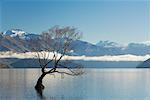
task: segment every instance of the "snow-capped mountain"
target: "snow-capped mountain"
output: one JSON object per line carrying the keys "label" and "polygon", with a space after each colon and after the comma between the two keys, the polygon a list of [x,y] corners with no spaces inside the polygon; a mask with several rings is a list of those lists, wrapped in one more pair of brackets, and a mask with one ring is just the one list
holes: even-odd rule
{"label": "snow-capped mountain", "polygon": [[8,30],[4,32],[3,31],[3,35],[7,35],[13,37],[19,36],[20,37],[24,37],[26,35],[24,34],[28,34],[27,33],[20,29],[11,29],[13,30]]}
{"label": "snow-capped mountain", "polygon": [[[140,43],[129,43],[129,44],[125,46],[114,42],[108,41],[99,41],[96,45],[85,41],[77,40],[71,43],[72,49],[71,55],[77,55],[94,56],[111,55],[119,55],[128,54],[141,55],[150,54],[150,41],[148,41]],[[4,32],[0,34],[0,51],[16,51],[21,52],[19,51],[26,52],[31,51],[31,47],[28,45],[30,44],[28,40],[33,39],[34,41],[34,39],[38,42],[40,42],[40,49],[41,51],[44,47],[45,46],[43,42],[38,40],[40,36],[40,35],[32,33],[29,33],[24,31],[20,29],[13,29]],[[9,48],[10,47],[12,48]]]}
{"label": "snow-capped mountain", "polygon": [[11,29],[13,30],[9,30],[1,33],[0,36],[0,51],[13,51],[24,52],[31,51],[29,45],[28,47],[29,42],[26,42],[30,39],[35,39],[39,37],[39,35],[31,33],[28,33],[20,29]]}
{"label": "snow-capped mountain", "polygon": [[128,54],[141,55],[150,54],[150,45],[148,45],[144,43],[132,43],[128,44],[128,46],[122,51],[125,51],[123,52],[127,54],[128,52]]}
{"label": "snow-capped mountain", "polygon": [[120,48],[113,48],[115,47],[111,48],[108,48],[104,46],[98,46],[84,41],[78,40],[76,42],[75,40],[72,44],[74,52],[79,55],[91,56],[95,56],[110,55],[119,55],[123,53],[121,51]]}
{"label": "snow-capped mountain", "polygon": [[106,40],[107,41],[100,41],[96,44],[97,46],[109,48],[114,47],[119,47],[123,46],[117,43]]}
{"label": "snow-capped mountain", "polygon": [[110,49],[111,50],[115,50],[113,49],[120,51],[120,53],[125,54],[141,55],[150,54],[150,41],[143,42],[139,43],[130,43],[126,45],[122,45],[114,42],[106,41],[101,41],[96,44],[96,45],[101,47]]}
{"label": "snow-capped mountain", "polygon": [[20,29],[11,29],[13,30],[8,30],[2,33],[3,36],[9,36],[14,38],[19,37],[21,39],[27,40],[28,39],[33,38],[37,38],[39,35],[33,33],[29,33],[24,31]]}
{"label": "snow-capped mountain", "polygon": [[140,44],[146,44],[144,45],[150,46],[150,41],[145,41]]}

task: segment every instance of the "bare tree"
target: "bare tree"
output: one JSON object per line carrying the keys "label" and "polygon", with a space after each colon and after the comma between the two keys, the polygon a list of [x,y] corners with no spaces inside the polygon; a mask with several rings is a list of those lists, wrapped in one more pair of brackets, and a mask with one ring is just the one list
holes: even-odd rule
{"label": "bare tree", "polygon": [[[55,73],[65,74],[75,76],[83,74],[83,69],[82,71],[83,66],[79,64],[76,64],[72,62],[68,61],[62,61],[62,59],[64,56],[69,54],[72,48],[71,45],[72,42],[76,40],[81,38],[81,33],[76,30],[76,28],[70,27],[62,27],[56,26],[52,28],[45,32],[43,32],[37,40],[35,39],[31,39],[29,40],[32,48],[32,51],[35,51],[37,55],[41,69],[42,74],[41,75],[37,81],[36,86],[35,84],[35,88],[40,94],[44,88],[44,86],[42,83],[42,81],[45,76],[45,75]],[[68,70],[63,70],[60,68],[64,68]]]}
{"label": "bare tree", "polygon": [[[42,96],[42,91],[44,88],[44,86],[42,82],[43,78],[48,74],[57,73],[70,75],[75,76],[83,74],[83,67],[82,65],[71,62],[72,61],[62,60],[64,57],[64,56],[68,55],[72,49],[72,42],[76,40],[81,38],[82,33],[76,30],[78,29],[71,27],[64,27],[54,26],[54,27],[45,32],[44,32],[40,34],[36,37],[32,38],[27,38],[24,40],[18,38],[17,40],[12,37],[8,36],[2,36],[2,38],[0,41],[0,45],[1,45],[7,48],[12,51],[17,52],[26,52],[30,51],[35,52],[38,59],[42,74],[41,75],[38,79],[36,84],[35,87],[35,88],[40,95]],[[7,42],[9,42],[10,44],[7,44]],[[3,41],[8,41],[6,42]],[[10,45],[11,43],[12,45]],[[63,68],[65,69],[62,69]]]}

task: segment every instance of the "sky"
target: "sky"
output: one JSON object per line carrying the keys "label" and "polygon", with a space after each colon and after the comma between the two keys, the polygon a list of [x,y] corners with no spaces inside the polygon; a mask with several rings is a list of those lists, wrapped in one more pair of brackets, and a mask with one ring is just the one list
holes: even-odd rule
{"label": "sky", "polygon": [[40,33],[56,25],[65,26],[71,26],[75,27],[82,32],[83,32],[83,36],[82,40],[87,41],[94,44],[100,41],[101,40],[107,40],[116,42],[120,43],[141,42],[150,40],[150,1],[148,0],[129,0],[131,1],[125,0],[70,0],[1,0],[0,3],[0,31],[5,31],[9,29],[12,29],[17,28],[22,29],[28,32],[36,33]]}

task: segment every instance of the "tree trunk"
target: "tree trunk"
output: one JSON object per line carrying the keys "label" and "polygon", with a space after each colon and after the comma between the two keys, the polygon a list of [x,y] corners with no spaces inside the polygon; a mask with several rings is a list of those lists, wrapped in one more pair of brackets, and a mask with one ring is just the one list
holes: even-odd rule
{"label": "tree trunk", "polygon": [[36,91],[42,96],[42,92],[44,88],[44,84],[43,86],[42,81],[43,79],[47,73],[42,73],[42,74],[39,78],[35,86]]}

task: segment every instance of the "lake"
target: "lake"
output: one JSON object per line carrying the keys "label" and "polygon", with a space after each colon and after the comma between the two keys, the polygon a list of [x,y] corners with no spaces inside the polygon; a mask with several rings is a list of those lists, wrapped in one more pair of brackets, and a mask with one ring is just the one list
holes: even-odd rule
{"label": "lake", "polygon": [[[53,75],[48,75],[44,78],[43,83],[46,87],[43,92],[44,98],[46,100],[150,100],[150,70],[148,69],[96,69],[92,68],[92,69],[88,68],[90,69],[85,69],[85,73],[81,76],[70,76],[57,74]],[[40,75],[41,74],[40,69],[0,69],[0,100],[39,100],[41,99],[34,89],[34,85],[36,84],[37,79]]]}

